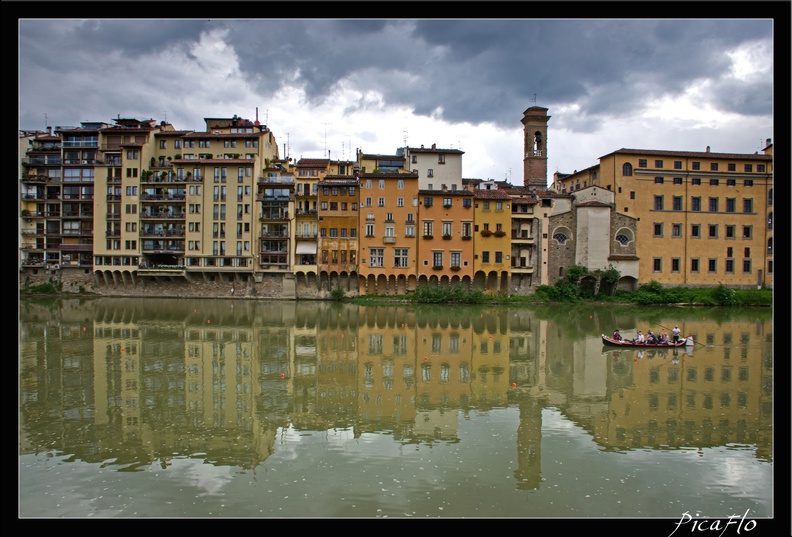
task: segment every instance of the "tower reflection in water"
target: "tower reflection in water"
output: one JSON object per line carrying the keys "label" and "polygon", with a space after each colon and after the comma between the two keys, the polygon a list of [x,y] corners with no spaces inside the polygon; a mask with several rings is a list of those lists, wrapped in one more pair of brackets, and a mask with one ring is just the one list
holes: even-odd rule
{"label": "tower reflection in water", "polygon": [[603,349],[598,335],[616,326],[627,332],[648,320],[601,308],[595,315],[502,307],[364,306],[334,303],[112,299],[68,300],[49,306],[23,301],[20,312],[20,453],[53,450],[122,470],[136,470],[157,462],[164,467],[175,457],[195,457],[212,464],[254,468],[274,453],[281,430],[324,431],[332,428],[387,435],[404,444],[460,441],[457,429],[459,417],[503,407],[519,407],[515,478],[519,489],[539,488],[543,410],[550,407],[587,432],[602,450],[701,448],[734,444],[756,444],[756,457],[769,462],[772,456],[772,315],[768,312],[701,316],[697,309],[674,311],[675,318],[652,321],[659,326],[679,323],[685,333],[695,333],[698,343],[693,348],[646,352]]}

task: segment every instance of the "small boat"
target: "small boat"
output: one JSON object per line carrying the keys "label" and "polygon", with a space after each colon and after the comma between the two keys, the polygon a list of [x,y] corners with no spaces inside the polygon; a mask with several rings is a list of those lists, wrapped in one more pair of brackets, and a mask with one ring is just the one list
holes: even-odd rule
{"label": "small boat", "polygon": [[602,339],[603,345],[614,347],[629,348],[637,348],[641,349],[652,348],[662,349],[683,347],[695,345],[692,335],[682,338],[676,343],[658,344],[640,343],[636,343],[630,340],[616,340],[603,334],[602,335]]}

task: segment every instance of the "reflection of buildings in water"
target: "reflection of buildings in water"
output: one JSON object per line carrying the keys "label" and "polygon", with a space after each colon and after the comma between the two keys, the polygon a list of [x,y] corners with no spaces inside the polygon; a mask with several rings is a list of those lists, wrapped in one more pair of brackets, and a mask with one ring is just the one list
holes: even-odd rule
{"label": "reflection of buildings in water", "polygon": [[20,342],[22,423],[20,451],[51,450],[56,437],[58,448],[90,461],[116,460],[115,464],[141,465],[179,455],[208,454],[215,463],[253,467],[272,454],[278,428],[290,426],[303,430],[353,427],[356,433],[389,431],[401,442],[457,441],[458,409],[498,407],[516,403],[520,409],[516,478],[520,488],[535,488],[540,481],[541,409],[551,405],[589,432],[600,445],[613,449],[724,445],[733,442],[757,443],[758,457],[769,460],[772,443],[772,355],[770,322],[692,322],[682,328],[700,341],[690,356],[648,356],[635,363],[630,351],[603,356],[599,334],[567,338],[563,329],[526,310],[505,310],[470,318],[468,313],[428,314],[397,307],[361,307],[338,304],[259,306],[247,301],[217,313],[178,309],[152,312],[152,307],[135,304],[130,313],[88,306],[72,319],[24,320]]}
{"label": "reflection of buildings in water", "polygon": [[[597,442],[609,449],[707,447],[739,443],[757,444],[757,458],[770,460],[772,441],[772,334],[770,322],[740,321],[730,322],[726,330],[719,322],[702,320],[687,324],[683,332],[697,334],[702,343],[691,349],[671,349],[645,352],[641,358],[638,351],[623,350],[619,353],[601,353],[602,346],[593,342],[585,345],[585,354],[575,351],[562,353],[574,357],[567,402],[561,409],[568,418],[590,431]],[[559,348],[567,349],[572,343],[559,341]],[[608,391],[600,396],[596,392],[603,387]],[[561,356],[555,362],[567,364]],[[549,373],[557,373],[551,365]]]}

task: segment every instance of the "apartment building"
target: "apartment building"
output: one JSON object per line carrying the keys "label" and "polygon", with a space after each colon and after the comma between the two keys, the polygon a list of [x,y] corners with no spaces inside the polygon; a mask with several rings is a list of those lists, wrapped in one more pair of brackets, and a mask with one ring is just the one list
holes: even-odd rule
{"label": "apartment building", "polygon": [[357,177],[327,175],[318,183],[319,221],[319,230],[318,249],[319,253],[318,268],[320,279],[320,284],[330,290],[339,286],[346,292],[353,290],[357,293],[358,263],[359,245],[358,241],[359,223],[359,183]]}
{"label": "apartment building", "polygon": [[511,195],[499,189],[493,180],[479,183],[473,191],[474,199],[474,257],[473,268],[476,287],[483,289],[488,293],[509,292],[512,242],[511,230],[512,224]]}
{"label": "apartment building", "polygon": [[556,191],[576,195],[578,190],[593,185],[611,190],[616,213],[638,219],[635,236],[618,232],[613,238],[623,251],[634,249],[639,262],[638,285],[654,281],[670,286],[708,287],[723,284],[731,287],[748,288],[773,284],[773,195],[772,144],[769,138],[762,153],[747,154],[715,153],[708,148],[702,152],[635,149],[620,149],[599,158],[599,164],[577,173],[556,177],[553,186]]}
{"label": "apartment building", "polygon": [[418,172],[408,173],[403,170],[360,174],[360,262],[359,266],[360,284],[359,294],[403,294],[416,288],[416,272],[418,251],[416,229],[418,221]]}

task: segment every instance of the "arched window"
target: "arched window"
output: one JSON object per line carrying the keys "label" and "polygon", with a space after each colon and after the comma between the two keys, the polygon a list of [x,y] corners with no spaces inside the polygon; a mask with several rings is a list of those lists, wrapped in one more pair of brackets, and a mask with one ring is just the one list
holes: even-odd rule
{"label": "arched window", "polygon": [[568,239],[568,237],[563,232],[559,232],[555,234],[554,233],[553,238],[561,244],[564,244]]}
{"label": "arched window", "polygon": [[625,176],[632,176],[632,165],[629,163],[625,163],[623,166],[622,175]]}
{"label": "arched window", "polygon": [[561,226],[552,231],[552,238],[562,245],[567,241],[572,239],[572,234],[570,230],[565,226]]}
{"label": "arched window", "polygon": [[631,229],[626,228],[622,228],[616,231],[615,240],[621,244],[621,245],[626,246],[634,240],[634,234]]}

